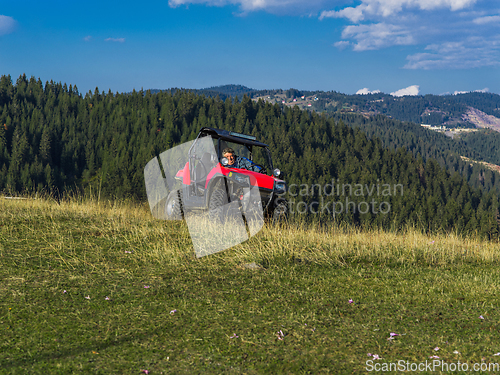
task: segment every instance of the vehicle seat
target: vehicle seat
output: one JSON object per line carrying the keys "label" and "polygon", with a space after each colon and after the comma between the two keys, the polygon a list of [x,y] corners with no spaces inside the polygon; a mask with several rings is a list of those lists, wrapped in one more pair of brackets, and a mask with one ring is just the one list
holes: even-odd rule
{"label": "vehicle seat", "polygon": [[201,159],[195,169],[196,183],[197,187],[200,188],[204,189],[207,177],[211,170],[213,165],[212,161],[212,157],[210,153],[206,152],[202,155]]}

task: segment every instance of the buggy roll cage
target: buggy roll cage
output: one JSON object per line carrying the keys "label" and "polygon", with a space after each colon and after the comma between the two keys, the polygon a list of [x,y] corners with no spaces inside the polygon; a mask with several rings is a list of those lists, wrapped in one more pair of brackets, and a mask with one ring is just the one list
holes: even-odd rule
{"label": "buggy roll cage", "polygon": [[[268,145],[261,142],[257,141],[255,136],[247,135],[235,132],[207,127],[202,127],[199,132],[189,151],[189,155],[196,144],[196,140],[203,137],[207,136],[211,136],[216,139],[220,139],[224,141],[241,144],[245,146],[250,151],[251,155],[253,146],[261,147],[267,150],[268,161],[272,171],[274,169]],[[217,151],[219,159],[222,158],[222,143],[218,141],[218,149]]]}

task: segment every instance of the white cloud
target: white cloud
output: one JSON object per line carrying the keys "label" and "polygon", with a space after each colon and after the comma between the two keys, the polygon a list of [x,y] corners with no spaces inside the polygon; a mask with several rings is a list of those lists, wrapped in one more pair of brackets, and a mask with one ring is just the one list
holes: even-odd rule
{"label": "white cloud", "polygon": [[398,90],[394,92],[393,92],[389,94],[396,97],[409,96],[415,96],[419,94],[419,85],[413,85],[406,88]]}
{"label": "white cloud", "polygon": [[[245,11],[255,11],[259,10],[274,11],[279,9],[286,12],[291,9],[312,12],[326,8],[341,7],[351,3],[351,0],[169,0],[168,3],[170,7],[175,7],[192,4],[205,4],[211,6],[219,6],[234,5],[238,6]],[[429,10],[440,8],[447,8],[453,11],[464,9],[474,4],[478,0],[361,0],[361,5],[357,7],[347,7],[339,11],[344,16],[349,16],[353,17],[360,12],[362,13],[379,14],[387,16],[400,12],[403,8]],[[333,17],[336,11],[325,11],[323,17]]]}
{"label": "white cloud", "polygon": [[406,29],[402,26],[395,25],[384,23],[375,23],[377,24],[359,25],[350,25],[344,28],[342,35],[342,39],[352,39],[356,40],[353,49],[357,51],[373,50],[394,45],[410,45],[416,43],[410,30]]}
{"label": "white cloud", "polygon": [[319,18],[321,20],[325,18],[348,18],[351,22],[356,23],[365,19],[363,12],[367,8],[363,4],[355,8],[349,7],[345,8],[339,11],[323,11]]}
{"label": "white cloud", "polygon": [[335,43],[334,42],[334,46],[342,50],[350,46],[352,44],[348,41],[339,41]]}
{"label": "white cloud", "polygon": [[480,25],[488,24],[493,23],[499,24],[500,22],[500,15],[496,15],[498,16],[487,16],[475,18],[473,21],[475,24]]}
{"label": "white cloud", "polygon": [[359,90],[356,93],[356,95],[361,95],[376,94],[382,92],[379,90],[370,91],[368,88],[364,88]]}
{"label": "white cloud", "polygon": [[461,69],[500,65],[500,16],[497,8],[492,14],[491,5],[487,1],[471,0],[360,0],[359,5],[354,7],[342,7],[337,10],[323,11],[319,18],[323,20],[329,18],[345,18],[354,24],[343,27],[341,39],[333,45],[340,48],[352,47],[354,51],[376,50],[393,46],[420,45],[424,48],[422,52],[407,56],[407,62],[404,67],[408,69],[446,69],[450,68]]}
{"label": "white cloud", "polygon": [[256,10],[265,8],[267,6],[272,6],[274,2],[273,1],[259,0],[197,0],[169,0],[168,3],[170,7],[177,7],[182,5],[191,4],[206,4],[212,6],[223,6],[232,4],[233,5],[239,5],[244,10]]}
{"label": "white cloud", "polygon": [[105,41],[110,42],[116,42],[123,43],[125,42],[125,38],[109,38],[105,39]]}
{"label": "white cloud", "polygon": [[93,37],[89,35],[83,38],[83,40],[87,42],[91,40],[92,38]]}
{"label": "white cloud", "polygon": [[346,0],[263,0],[168,0],[169,6],[174,7],[191,4],[205,4],[211,6],[216,6],[237,5],[244,13],[262,10],[272,13],[299,14],[307,13],[309,14],[317,12],[324,8],[325,5],[332,6],[345,4]]}
{"label": "white cloud", "polygon": [[401,12],[406,9],[411,10],[418,9],[428,11],[438,9],[449,9],[455,11],[463,9],[475,4],[477,0],[360,0],[363,2],[356,7],[347,7],[338,11],[323,11],[320,16],[320,19],[331,17],[338,18],[346,18],[355,23],[365,19],[377,16],[386,18]]}
{"label": "white cloud", "polygon": [[[326,22],[332,18],[343,18],[352,24],[343,27],[341,39],[331,44],[341,50],[351,48],[355,51],[375,50],[395,46],[422,46],[421,53],[409,55],[405,68],[414,69],[468,68],[500,65],[500,56],[497,41],[500,36],[500,14],[497,5],[498,0],[312,0],[168,0],[171,7],[193,4],[204,4],[210,6],[237,6],[243,15],[253,11],[264,11],[277,14],[319,14],[319,20]],[[470,39],[475,39],[478,44],[471,44]]]}
{"label": "white cloud", "polygon": [[0,35],[3,35],[11,33],[14,31],[17,25],[17,22],[11,17],[3,15],[0,15]]}
{"label": "white cloud", "polygon": [[471,91],[456,91],[452,94],[455,95],[466,94],[472,92],[481,93],[485,93],[489,92],[489,88],[485,88],[483,89]]}
{"label": "white cloud", "polygon": [[431,44],[425,48],[428,52],[411,55],[407,57],[408,62],[404,67],[408,69],[443,69],[447,68],[460,69],[465,69],[482,67],[487,66],[496,66],[500,65],[500,35],[488,37],[471,37],[459,42],[446,42],[438,44]]}

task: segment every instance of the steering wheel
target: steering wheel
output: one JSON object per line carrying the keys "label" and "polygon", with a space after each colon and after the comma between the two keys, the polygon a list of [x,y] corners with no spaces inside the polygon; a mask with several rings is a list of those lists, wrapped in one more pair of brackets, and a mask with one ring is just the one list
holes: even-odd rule
{"label": "steering wheel", "polygon": [[267,174],[267,171],[265,167],[260,164],[253,163],[255,164],[253,165],[262,168],[258,171],[260,172],[258,173]]}

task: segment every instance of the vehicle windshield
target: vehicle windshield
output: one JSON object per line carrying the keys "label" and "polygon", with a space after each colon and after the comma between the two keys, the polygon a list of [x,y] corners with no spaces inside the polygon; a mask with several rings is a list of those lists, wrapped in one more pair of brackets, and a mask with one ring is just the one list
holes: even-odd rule
{"label": "vehicle windshield", "polygon": [[221,147],[222,151],[227,148],[231,148],[234,150],[237,157],[244,157],[250,160],[254,163],[263,166],[266,170],[266,172],[269,176],[272,172],[272,163],[270,153],[268,149],[264,147],[253,146],[249,146],[242,144],[231,142],[221,141],[222,143]]}

